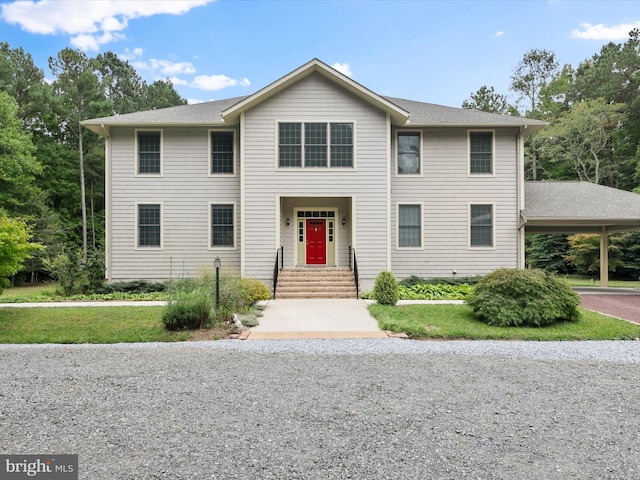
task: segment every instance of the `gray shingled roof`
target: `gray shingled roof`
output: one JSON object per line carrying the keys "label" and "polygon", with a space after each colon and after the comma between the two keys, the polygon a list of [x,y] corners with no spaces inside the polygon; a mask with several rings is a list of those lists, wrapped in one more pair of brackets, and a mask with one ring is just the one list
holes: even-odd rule
{"label": "gray shingled roof", "polygon": [[399,109],[404,110],[403,115],[392,117],[398,122],[404,122],[407,111],[411,116],[405,126],[451,126],[478,127],[503,127],[507,126],[520,127],[526,126],[528,134],[548,124],[537,120],[490,113],[466,109],[449,107],[404,99],[379,96],[340,74],[318,60],[314,60],[285,76],[253,95],[197,104],[180,106],[113,116],[86,120],[81,123],[88,128],[102,135],[108,135],[108,126],[166,126],[189,125],[224,125],[221,113],[247,99],[252,99],[253,103],[260,102],[269,97],[264,91],[278,91],[272,86],[284,81],[282,88],[308,73],[318,70],[327,78],[346,88],[350,88],[366,100],[370,99],[373,104],[378,105],[388,102]]}
{"label": "gray shingled roof", "polygon": [[602,227],[606,227],[610,231],[640,230],[640,195],[633,193],[587,182],[571,182],[549,181],[547,182],[525,182],[525,208],[521,213],[528,233],[551,232],[566,233],[589,232],[599,233]]}
{"label": "gray shingled roof", "polygon": [[444,126],[472,126],[477,125],[488,126],[520,126],[527,125],[536,130],[547,125],[547,123],[542,121],[518,117],[485,112],[477,110],[450,107],[440,105],[390,97],[384,97],[388,100],[411,113],[409,125]]}

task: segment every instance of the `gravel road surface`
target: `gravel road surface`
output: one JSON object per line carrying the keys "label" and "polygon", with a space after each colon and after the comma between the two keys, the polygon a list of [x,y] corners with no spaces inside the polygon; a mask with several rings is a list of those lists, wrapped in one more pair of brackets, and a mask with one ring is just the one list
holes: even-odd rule
{"label": "gravel road surface", "polygon": [[425,342],[391,339],[364,340],[227,341],[191,343],[100,346],[0,346],[0,454],[79,454],[80,479],[572,479],[637,479],[640,475],[640,342]]}

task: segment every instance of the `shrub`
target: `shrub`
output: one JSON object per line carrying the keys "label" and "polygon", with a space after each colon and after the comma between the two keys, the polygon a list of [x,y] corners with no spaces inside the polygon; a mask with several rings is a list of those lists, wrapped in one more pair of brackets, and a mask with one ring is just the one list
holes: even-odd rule
{"label": "shrub", "polygon": [[249,304],[252,305],[257,302],[263,300],[269,300],[271,297],[271,292],[263,282],[259,280],[255,279],[248,278],[244,278],[242,281],[242,285],[245,290]]}
{"label": "shrub", "polygon": [[62,252],[53,258],[44,260],[45,267],[51,274],[54,279],[58,281],[58,293],[68,296],[85,292],[89,282],[86,270],[83,268],[82,252],[77,249],[73,249],[67,252]]}
{"label": "shrub", "polygon": [[165,327],[169,330],[184,330],[201,328],[210,326],[212,321],[213,310],[213,302],[211,297],[206,290],[197,285],[192,289],[188,288],[188,284],[183,284],[171,293],[171,298],[164,310],[162,318]]}
{"label": "shrub", "polygon": [[102,285],[96,289],[95,293],[102,294],[107,294],[119,292],[125,293],[136,294],[151,293],[164,292],[167,288],[167,284],[158,282],[156,283],[143,281],[137,280],[139,281],[118,282]]}
{"label": "shrub", "polygon": [[450,284],[440,284],[421,283],[410,286],[399,285],[399,298],[403,300],[464,300],[467,296],[473,292],[473,287],[467,284],[454,285]]}
{"label": "shrub", "polygon": [[483,278],[482,276],[462,277],[443,277],[426,279],[418,276],[413,275],[400,281],[398,285],[409,287],[416,285],[475,285]]}
{"label": "shrub", "polygon": [[579,317],[578,307],[580,303],[580,298],[562,279],[541,270],[500,269],[489,274],[475,286],[475,291],[468,297],[467,302],[473,310],[474,318],[494,326],[545,326],[562,320],[569,321],[577,321]]}
{"label": "shrub", "polygon": [[398,284],[392,273],[388,271],[381,271],[378,275],[375,281],[373,294],[374,298],[379,304],[388,305],[395,305],[399,298]]}

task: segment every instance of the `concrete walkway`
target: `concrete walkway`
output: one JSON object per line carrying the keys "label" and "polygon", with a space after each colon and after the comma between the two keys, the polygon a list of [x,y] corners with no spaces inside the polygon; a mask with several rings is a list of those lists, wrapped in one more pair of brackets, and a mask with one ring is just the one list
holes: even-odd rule
{"label": "concrete walkway", "polygon": [[248,339],[285,339],[348,338],[384,338],[388,335],[379,329],[376,320],[369,314],[365,300],[347,299],[278,299],[267,302],[264,312],[264,316],[259,319],[260,325],[251,329]]}

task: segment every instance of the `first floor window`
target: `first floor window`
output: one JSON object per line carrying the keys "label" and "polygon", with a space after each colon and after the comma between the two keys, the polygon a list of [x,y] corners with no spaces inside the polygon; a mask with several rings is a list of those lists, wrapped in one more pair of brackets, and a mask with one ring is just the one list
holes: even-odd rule
{"label": "first floor window", "polygon": [[493,172],[493,132],[481,131],[483,132],[469,132],[469,170],[470,174],[478,174],[491,175]]}
{"label": "first floor window", "polygon": [[137,131],[137,174],[161,174],[161,131]]}
{"label": "first floor window", "polygon": [[493,247],[493,205],[470,205],[470,247]]}
{"label": "first floor window", "polygon": [[397,136],[397,152],[398,174],[420,174],[420,134],[416,132],[399,132]]}
{"label": "first floor window", "polygon": [[211,247],[234,247],[234,206],[231,204],[217,204],[211,206]]}
{"label": "first floor window", "polygon": [[211,174],[234,174],[234,133],[226,131],[224,132],[211,132]]}
{"label": "first floor window", "polygon": [[399,205],[398,212],[398,247],[421,247],[421,205]]}
{"label": "first floor window", "polygon": [[158,204],[140,204],[138,207],[138,247],[161,247],[161,206]]}

